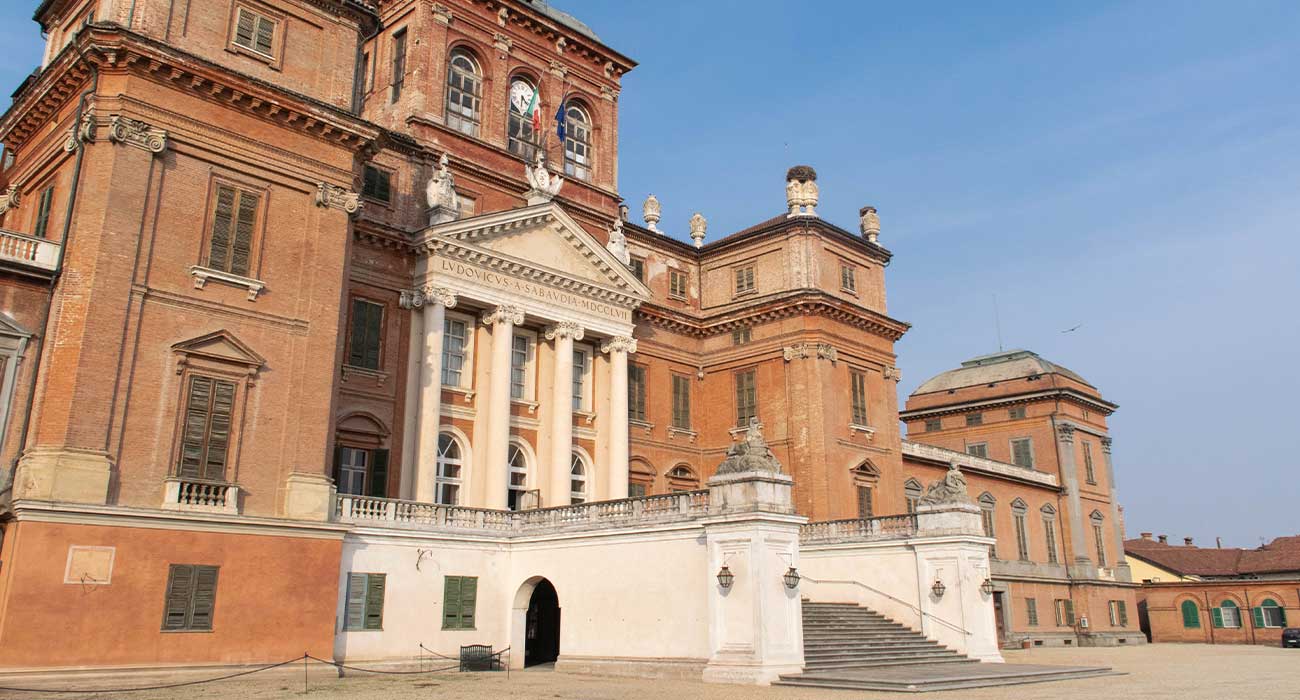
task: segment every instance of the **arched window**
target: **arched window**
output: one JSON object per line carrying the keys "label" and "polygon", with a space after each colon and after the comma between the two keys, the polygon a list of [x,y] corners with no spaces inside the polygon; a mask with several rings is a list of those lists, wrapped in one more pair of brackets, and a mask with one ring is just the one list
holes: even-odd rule
{"label": "arched window", "polygon": [[508,488],[509,488],[507,506],[509,510],[519,510],[522,505],[522,497],[526,489],[527,484],[528,468],[527,459],[523,449],[519,445],[511,443],[508,448],[507,457],[509,477]]}
{"label": "arched window", "polygon": [[448,85],[446,115],[447,125],[451,128],[474,137],[479,135],[482,83],[482,73],[477,62],[469,52],[463,49],[457,48],[450,53],[448,64]]}
{"label": "arched window", "polygon": [[1225,599],[1220,603],[1219,607],[1212,610],[1213,621],[1215,628],[1226,628],[1233,629],[1242,627],[1240,610],[1236,603],[1230,599]]}
{"label": "arched window", "polygon": [[667,474],[670,492],[678,492],[694,490],[698,488],[699,482],[694,472],[687,465],[679,465],[672,468]]}
{"label": "arched window", "polygon": [[592,156],[592,121],[586,110],[578,104],[571,104],[566,107],[565,116],[564,167],[565,174],[585,181],[591,180]]}
{"label": "arched window", "polygon": [[458,440],[449,433],[441,433],[439,436],[436,466],[436,502],[445,505],[458,505],[463,463],[462,449]]}
{"label": "arched window", "polygon": [[530,162],[535,158],[540,140],[539,130],[533,128],[533,112],[541,109],[540,98],[533,83],[526,78],[518,76],[511,80],[509,92],[508,147],[511,152],[521,156]]}
{"label": "arched window", "polygon": [[916,513],[922,493],[922,486],[920,482],[913,478],[909,478],[904,485],[904,489],[907,513]]}
{"label": "arched window", "polygon": [[1184,627],[1190,629],[1196,629],[1201,627],[1198,607],[1195,601],[1191,600],[1185,600],[1181,605],[1181,612]]}
{"label": "arched window", "polygon": [[587,470],[585,461],[581,454],[575,451],[572,455],[571,468],[571,503],[576,505],[587,502]]}
{"label": "arched window", "polygon": [[1264,628],[1280,628],[1286,626],[1286,622],[1285,609],[1274,600],[1270,598],[1264,600],[1259,607],[1255,608],[1254,613],[1256,626]]}
{"label": "arched window", "polygon": [[631,459],[629,463],[629,489],[628,494],[630,498],[638,498],[650,495],[656,476],[656,469],[642,459]]}

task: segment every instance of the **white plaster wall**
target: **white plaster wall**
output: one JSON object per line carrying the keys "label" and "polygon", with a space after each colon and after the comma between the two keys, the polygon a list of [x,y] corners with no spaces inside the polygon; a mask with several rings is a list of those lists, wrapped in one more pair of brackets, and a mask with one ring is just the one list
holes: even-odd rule
{"label": "white plaster wall", "polygon": [[921,631],[917,576],[914,550],[904,541],[834,545],[803,546],[800,553],[801,565],[800,570],[804,577],[800,587],[804,597],[815,602],[848,602],[860,604],[911,628]]}

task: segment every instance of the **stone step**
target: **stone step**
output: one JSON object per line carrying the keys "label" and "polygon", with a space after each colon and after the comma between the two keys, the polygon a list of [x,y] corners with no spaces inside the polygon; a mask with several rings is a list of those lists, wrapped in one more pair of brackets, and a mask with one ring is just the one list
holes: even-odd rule
{"label": "stone step", "polygon": [[904,651],[952,651],[927,640],[890,644],[863,643],[850,645],[805,645],[805,658],[813,658],[821,655],[846,652],[865,653],[899,652]]}
{"label": "stone step", "polygon": [[864,663],[890,661],[909,661],[918,663],[941,659],[948,660],[966,660],[968,658],[954,652],[941,652],[846,653],[842,654],[810,657],[805,656],[805,667],[812,667],[823,664]]}
{"label": "stone step", "polygon": [[[1064,669],[1048,667],[1041,669],[1027,670],[1023,667],[1008,667],[1002,664],[976,664],[973,668],[961,667],[959,671],[928,676],[923,667],[917,676],[905,678],[872,678],[867,674],[841,674],[831,671],[782,676],[772,685],[865,691],[924,692],[1016,685],[1118,675],[1105,668]],[[898,675],[896,666],[894,676]]]}
{"label": "stone step", "polygon": [[919,668],[934,666],[946,667],[953,664],[976,664],[980,662],[962,657],[953,657],[917,661],[916,659],[882,659],[878,660],[843,662],[829,662],[805,666],[804,673],[821,673],[829,671],[849,671],[902,666],[913,666]]}

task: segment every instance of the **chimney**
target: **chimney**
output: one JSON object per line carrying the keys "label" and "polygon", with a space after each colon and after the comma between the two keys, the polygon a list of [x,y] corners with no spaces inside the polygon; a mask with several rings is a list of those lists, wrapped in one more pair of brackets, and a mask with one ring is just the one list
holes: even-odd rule
{"label": "chimney", "polygon": [[1150,541],[1152,539],[1153,533],[1149,532],[1141,532],[1140,536],[1142,540]]}
{"label": "chimney", "polygon": [[1158,535],[1158,540],[1160,544],[1167,544],[1168,540],[1167,535]]}
{"label": "chimney", "polygon": [[816,181],[816,172],[811,166],[797,165],[788,170],[786,183],[787,205],[789,209],[788,218],[803,216],[812,217],[818,217],[815,209],[819,199],[819,191]]}
{"label": "chimney", "polygon": [[1189,547],[1193,546],[1193,538],[1191,537],[1184,537],[1184,542],[1185,546]]}

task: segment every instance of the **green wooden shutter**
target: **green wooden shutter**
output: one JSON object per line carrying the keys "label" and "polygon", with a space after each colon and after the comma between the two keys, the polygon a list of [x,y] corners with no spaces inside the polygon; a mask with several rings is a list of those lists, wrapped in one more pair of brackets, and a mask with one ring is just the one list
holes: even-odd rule
{"label": "green wooden shutter", "polygon": [[1128,627],[1128,621],[1126,605],[1126,601],[1118,601],[1119,626],[1124,627]]}
{"label": "green wooden shutter", "polygon": [[460,603],[461,599],[461,577],[449,576],[444,576],[444,612],[443,629],[456,629],[460,627],[461,613]]}
{"label": "green wooden shutter", "polygon": [[369,574],[367,583],[365,601],[365,612],[364,629],[369,630],[382,630],[383,612],[386,581],[386,574]]}
{"label": "green wooden shutter", "polygon": [[385,498],[387,493],[389,450],[385,449],[377,449],[372,451],[372,457],[370,473],[370,487],[368,495],[372,497]]}
{"label": "green wooden shutter", "polygon": [[1252,612],[1255,628],[1264,628],[1266,625],[1263,612],[1263,607],[1257,606],[1252,608]]}
{"label": "green wooden shutter", "polygon": [[211,630],[213,626],[213,617],[215,606],[215,599],[218,575],[218,567],[212,566],[194,566],[194,581],[189,630]]}
{"label": "green wooden shutter", "polygon": [[238,218],[232,245],[229,271],[234,274],[245,276],[249,274],[253,233],[259,202],[259,197],[248,192],[241,192],[239,197]]}
{"label": "green wooden shutter", "polygon": [[333,479],[337,490],[341,483],[341,474],[342,448],[341,446],[336,445],[334,449],[333,458]]}
{"label": "green wooden shutter", "polygon": [[1278,610],[1280,617],[1280,624],[1284,629],[1287,625],[1287,621],[1286,616],[1285,607],[1278,605]]}
{"label": "green wooden shutter", "polygon": [[358,630],[364,628],[367,597],[366,592],[367,574],[350,573],[348,577],[347,592],[345,602],[344,630]]}
{"label": "green wooden shutter", "polygon": [[254,47],[254,36],[256,17],[251,13],[241,8],[238,11],[238,18],[235,39],[236,44],[249,48]]}
{"label": "green wooden shutter", "polygon": [[275,23],[268,18],[259,16],[257,26],[255,50],[267,55],[272,54]]}
{"label": "green wooden shutter", "polygon": [[1066,625],[1075,625],[1075,618],[1073,600],[1068,599],[1064,601],[1065,603],[1065,609]]}
{"label": "green wooden shutter", "polygon": [[465,629],[475,629],[475,624],[477,577],[462,577],[461,581],[460,602],[460,628]]}
{"label": "green wooden shutter", "polygon": [[41,194],[37,217],[34,228],[34,236],[38,238],[44,238],[48,228],[49,216],[52,204],[53,186],[49,186],[44,189]]}
{"label": "green wooden shutter", "polygon": [[1216,607],[1211,609],[1212,623],[1214,628],[1223,628],[1223,616],[1220,608]]}
{"label": "green wooden shutter", "polygon": [[188,628],[190,604],[193,595],[194,581],[194,567],[187,565],[171,565],[170,567],[165,598],[164,617],[162,625],[162,630],[182,630]]}
{"label": "green wooden shutter", "polygon": [[1194,601],[1187,600],[1183,602],[1181,607],[1183,619],[1184,628],[1200,628],[1199,612],[1197,606]]}
{"label": "green wooden shutter", "polygon": [[201,478],[217,481],[224,481],[227,455],[230,437],[234,399],[236,387],[233,382],[213,380],[214,386],[212,403],[207,431],[207,446]]}
{"label": "green wooden shutter", "polygon": [[182,433],[182,445],[178,472],[181,477],[200,478],[203,471],[204,453],[214,380],[208,377],[192,376],[190,379],[189,394],[186,406],[185,422]]}
{"label": "green wooden shutter", "polygon": [[232,187],[218,186],[209,251],[208,267],[223,271],[229,271],[230,263],[230,247],[234,226],[234,211],[236,192]]}

